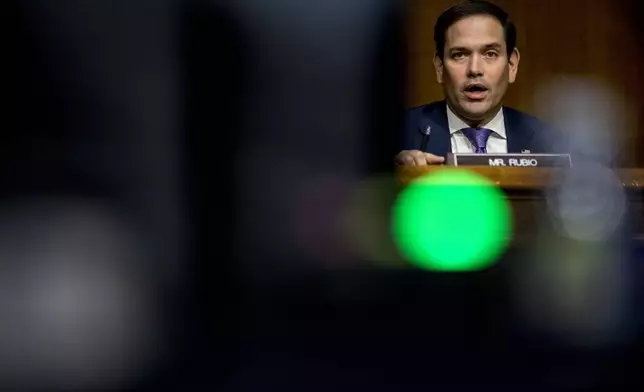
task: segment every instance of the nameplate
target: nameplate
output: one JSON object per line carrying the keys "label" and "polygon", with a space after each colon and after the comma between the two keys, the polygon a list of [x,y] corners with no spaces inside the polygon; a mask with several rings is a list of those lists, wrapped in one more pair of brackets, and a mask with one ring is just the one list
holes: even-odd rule
{"label": "nameplate", "polygon": [[447,165],[458,166],[479,166],[502,167],[571,167],[572,165],[570,154],[533,154],[529,153],[513,154],[496,154],[450,153],[447,157]]}

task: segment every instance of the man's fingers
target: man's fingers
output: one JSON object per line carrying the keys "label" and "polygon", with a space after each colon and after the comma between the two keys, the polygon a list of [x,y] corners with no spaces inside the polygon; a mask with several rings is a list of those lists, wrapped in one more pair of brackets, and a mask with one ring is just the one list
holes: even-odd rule
{"label": "man's fingers", "polygon": [[415,152],[413,156],[414,162],[416,166],[423,166],[428,164],[428,162],[426,158],[424,153],[418,151],[416,152]]}
{"label": "man's fingers", "polygon": [[441,164],[446,160],[442,157],[427,153],[417,150],[407,150],[399,153],[396,157],[396,163],[403,165],[408,165],[423,166],[437,164]]}
{"label": "man's fingers", "polygon": [[403,151],[396,155],[395,159],[395,163],[398,165],[414,165],[414,160],[412,156],[407,152],[409,151]]}
{"label": "man's fingers", "polygon": [[445,159],[444,157],[438,156],[428,153],[424,153],[424,157],[428,165],[429,164],[439,164],[444,163]]}
{"label": "man's fingers", "polygon": [[420,162],[422,157],[422,152],[419,156],[420,151],[406,150],[400,152],[396,157],[396,163],[400,165],[408,165],[412,166],[417,164],[417,161]]}
{"label": "man's fingers", "polygon": [[404,155],[402,158],[402,163],[406,165],[415,165],[415,160],[413,156],[411,155]]}

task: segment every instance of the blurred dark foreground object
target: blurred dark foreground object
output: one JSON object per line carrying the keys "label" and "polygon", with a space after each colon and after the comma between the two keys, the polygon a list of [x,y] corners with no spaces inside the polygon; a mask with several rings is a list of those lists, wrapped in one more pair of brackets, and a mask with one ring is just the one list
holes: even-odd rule
{"label": "blurred dark foreground object", "polygon": [[[34,390],[219,390],[241,391],[286,390],[405,390],[493,388],[500,390],[635,390],[640,386],[641,328],[626,345],[599,349],[574,347],[524,328],[514,304],[512,280],[527,258],[525,252],[510,253],[491,270],[476,274],[438,275],[409,269],[372,267],[369,259],[336,257],[351,268],[318,264],[330,254],[312,254],[299,242],[293,221],[301,195],[343,189],[318,184],[343,184],[372,175],[389,175],[401,115],[404,60],[401,4],[382,0],[344,2],[280,0],[269,2],[250,0],[236,2],[151,0],[83,1],[10,1],[7,5],[19,39],[10,46],[9,110],[0,166],[3,207],[20,213],[19,200],[84,200],[77,205],[101,207],[88,213],[106,226],[85,226],[86,221],[66,219],[79,213],[75,207],[51,216],[36,208],[23,215],[10,215],[2,240],[9,255],[37,254],[30,262],[44,261],[33,268],[16,258],[2,270],[7,295],[2,308],[15,331],[45,339],[29,343],[30,353],[71,341],[80,342],[69,354],[78,362],[56,363],[63,356],[41,351],[42,357],[27,359],[27,370],[8,385],[22,391],[35,384]],[[105,315],[127,315],[139,305],[151,312],[118,319],[137,333],[140,327],[154,331],[152,355],[141,357],[140,369],[116,381],[90,372],[74,374],[74,364],[103,364],[81,359],[91,348],[101,351],[91,359],[118,358],[128,340],[108,339],[119,325]],[[55,233],[68,224],[74,236],[61,238],[74,245],[95,244],[124,233],[136,251],[127,258],[102,251],[99,246],[80,246],[78,264],[37,253],[51,243],[40,227]],[[59,328],[55,334],[9,311],[37,309]],[[43,308],[16,308],[20,293],[35,293],[38,299],[56,299]],[[70,309],[88,317],[91,323],[66,323],[84,318],[58,317]],[[20,351],[20,341],[9,340],[3,361]],[[98,294],[107,296],[106,308],[89,306]],[[308,213],[326,205],[324,197],[319,204],[305,205]],[[643,256],[640,248],[627,255],[634,261]],[[303,219],[308,226],[323,226],[321,220]],[[30,224],[18,229],[15,224],[28,216]],[[640,264],[632,276],[643,276]],[[72,339],[80,331],[89,331],[88,335]],[[122,247],[107,243],[110,251]]]}

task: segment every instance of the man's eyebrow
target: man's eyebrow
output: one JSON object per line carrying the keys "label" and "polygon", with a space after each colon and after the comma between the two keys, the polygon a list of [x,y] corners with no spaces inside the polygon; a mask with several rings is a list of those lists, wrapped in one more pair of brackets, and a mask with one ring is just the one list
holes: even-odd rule
{"label": "man's eyebrow", "polygon": [[482,48],[487,49],[499,49],[503,46],[501,44],[497,43],[491,43],[486,45]]}
{"label": "man's eyebrow", "polygon": [[[502,45],[498,43],[490,43],[482,46],[483,49],[501,49]],[[466,51],[471,51],[472,49],[461,46],[456,46],[449,49],[449,52]]]}

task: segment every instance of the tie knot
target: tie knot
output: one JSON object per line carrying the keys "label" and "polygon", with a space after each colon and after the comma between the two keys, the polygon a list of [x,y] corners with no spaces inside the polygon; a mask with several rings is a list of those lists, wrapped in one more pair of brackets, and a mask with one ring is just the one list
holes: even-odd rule
{"label": "tie knot", "polygon": [[461,130],[464,135],[468,138],[475,148],[477,153],[487,153],[486,147],[487,145],[487,141],[492,131],[488,129],[484,128],[465,128]]}

